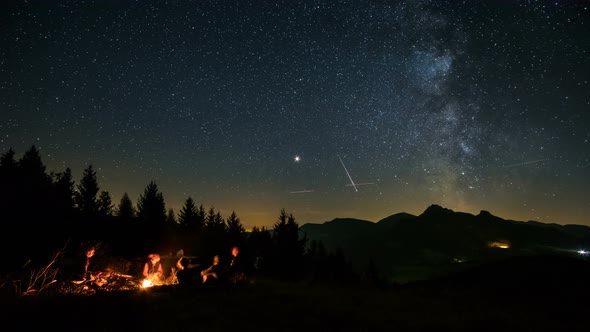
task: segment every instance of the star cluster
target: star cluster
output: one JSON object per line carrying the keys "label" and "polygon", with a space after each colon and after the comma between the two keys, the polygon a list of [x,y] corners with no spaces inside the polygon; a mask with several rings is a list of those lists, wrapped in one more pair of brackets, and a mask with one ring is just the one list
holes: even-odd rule
{"label": "star cluster", "polygon": [[178,211],[188,196],[207,207],[214,206],[227,215],[234,209],[246,226],[271,226],[282,207],[294,213],[299,223],[326,221],[336,217],[351,217],[375,221],[397,212],[420,213],[433,202],[455,210],[477,213],[483,209],[508,219],[589,224],[590,144],[590,40],[585,36],[590,23],[588,5],[582,1],[522,1],[511,3],[488,1],[198,1],[115,1],[12,2],[2,3],[0,33],[0,147],[3,153],[12,148],[19,154],[35,143],[49,170],[60,171],[70,166],[78,180],[87,164],[97,169],[99,185],[117,200],[126,192],[135,200],[152,179],[163,192],[168,207]]}

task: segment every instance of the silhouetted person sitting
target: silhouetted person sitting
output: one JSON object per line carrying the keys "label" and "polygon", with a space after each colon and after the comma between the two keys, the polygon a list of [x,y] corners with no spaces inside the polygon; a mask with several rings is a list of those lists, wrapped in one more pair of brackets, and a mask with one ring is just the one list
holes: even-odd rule
{"label": "silhouetted person sitting", "polygon": [[192,265],[187,258],[181,257],[176,264],[176,277],[179,285],[184,286],[194,286],[198,284],[198,280],[197,276],[198,272]]}
{"label": "silhouetted person sitting", "polygon": [[91,279],[92,277],[92,271],[91,267],[92,263],[91,259],[94,257],[95,253],[95,249],[94,247],[90,247],[86,252],[86,260],[84,268],[84,279]]}
{"label": "silhouetted person sitting", "polygon": [[72,280],[73,283],[79,285],[83,285],[86,292],[94,293],[107,283],[110,276],[111,271],[109,270],[102,271],[98,268],[93,259],[97,250],[92,246],[85,249],[84,259],[80,263],[79,265],[82,266],[79,273],[75,276],[76,280]]}
{"label": "silhouetted person sitting", "polygon": [[222,277],[222,271],[220,263],[220,257],[216,254],[213,259],[213,263],[210,267],[206,269],[201,271],[202,283],[205,284],[219,284],[220,281]]}
{"label": "silhouetted person sitting", "polygon": [[160,256],[157,254],[150,254],[148,257],[149,261],[145,263],[143,271],[143,277],[150,280],[153,284],[161,284],[164,279],[163,269],[160,260]]}
{"label": "silhouetted person sitting", "polygon": [[84,257],[80,260],[78,273],[74,277],[74,283],[79,284],[84,282],[93,280],[94,277],[91,271],[95,268],[92,259],[95,254],[95,247],[90,247],[86,248],[85,252]]}
{"label": "silhouetted person sitting", "polygon": [[231,257],[230,262],[228,268],[228,274],[229,282],[236,284],[241,283],[246,281],[245,266],[244,262],[240,253],[239,247],[235,246],[231,250]]}
{"label": "silhouetted person sitting", "polygon": [[188,262],[186,258],[182,257],[180,257],[176,264],[176,275],[178,283],[178,284],[182,285],[187,284],[187,274]]}

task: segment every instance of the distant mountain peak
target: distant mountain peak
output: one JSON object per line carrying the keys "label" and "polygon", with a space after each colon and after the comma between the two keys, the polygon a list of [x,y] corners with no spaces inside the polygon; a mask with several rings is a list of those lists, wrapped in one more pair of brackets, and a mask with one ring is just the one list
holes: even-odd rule
{"label": "distant mountain peak", "polygon": [[336,218],[332,220],[324,223],[325,224],[374,224],[373,222],[366,220],[357,219],[353,218]]}
{"label": "distant mountain peak", "polygon": [[437,215],[453,213],[454,213],[454,211],[450,209],[444,208],[442,206],[435,204],[431,204],[420,216]]}
{"label": "distant mountain peak", "polygon": [[490,212],[485,210],[481,210],[478,216],[481,217],[497,217],[495,216],[491,213]]}
{"label": "distant mountain peak", "polygon": [[393,215],[387,217],[377,222],[379,224],[393,224],[407,220],[417,217],[413,215],[408,213],[402,212],[401,213],[397,213]]}

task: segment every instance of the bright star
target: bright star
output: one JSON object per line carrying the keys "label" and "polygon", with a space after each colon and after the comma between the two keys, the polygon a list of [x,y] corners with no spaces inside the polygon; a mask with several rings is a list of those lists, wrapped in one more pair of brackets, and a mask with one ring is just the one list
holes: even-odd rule
{"label": "bright star", "polygon": [[300,162],[301,161],[301,157],[297,155],[297,156],[294,157],[294,161],[296,162]]}

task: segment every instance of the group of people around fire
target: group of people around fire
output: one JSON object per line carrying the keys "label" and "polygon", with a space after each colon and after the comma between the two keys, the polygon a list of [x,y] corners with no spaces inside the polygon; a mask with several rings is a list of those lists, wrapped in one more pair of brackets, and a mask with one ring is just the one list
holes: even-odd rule
{"label": "group of people around fire", "polygon": [[[193,264],[181,253],[176,264],[171,270],[173,276],[174,282],[183,285],[199,284],[212,285],[217,285],[228,282],[235,284],[245,281],[246,277],[244,267],[240,253],[239,247],[235,246],[231,248],[231,255],[226,263],[220,255],[215,255],[210,265],[203,269],[201,264]],[[150,280],[155,284],[162,284],[165,280],[163,267],[158,254],[150,254],[147,261],[144,266],[142,275],[146,280]]]}
{"label": "group of people around fire", "polygon": [[[170,275],[166,277],[160,255],[156,253],[149,254],[147,262],[143,265],[142,274],[144,286],[171,284],[188,285],[209,285],[214,286],[226,284],[239,284],[246,281],[246,273],[239,247],[235,246],[231,248],[231,255],[226,259],[219,255],[215,255],[210,265],[199,263],[192,263],[189,258],[185,256],[181,249],[177,254],[177,260],[175,266],[170,268]],[[83,268],[81,275],[75,283],[91,283],[96,280],[96,276],[101,274],[102,272],[93,271],[92,260],[97,249],[93,246],[86,249],[83,262]]]}

